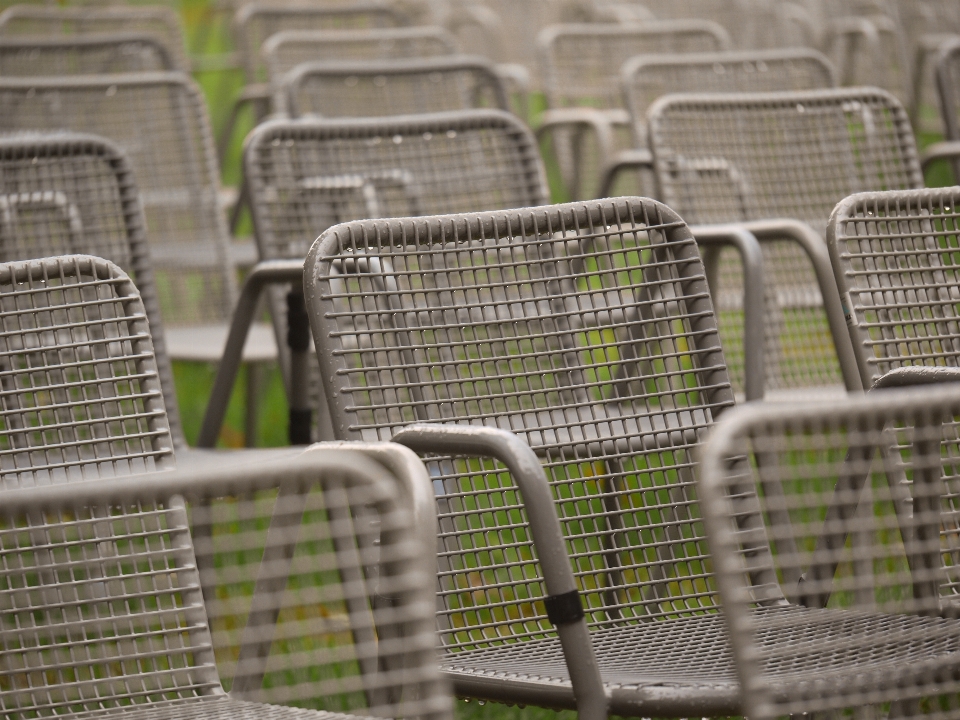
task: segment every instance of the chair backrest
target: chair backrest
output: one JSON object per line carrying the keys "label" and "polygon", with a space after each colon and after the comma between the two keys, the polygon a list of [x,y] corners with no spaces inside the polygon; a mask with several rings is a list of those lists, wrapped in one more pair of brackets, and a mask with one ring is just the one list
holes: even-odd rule
{"label": "chair backrest", "polygon": [[[691,452],[716,416],[734,402],[696,243],[683,221],[667,207],[645,198],[619,198],[575,204],[483,213],[345,223],[328,230],[313,244],[304,271],[305,294],[334,424],[344,438],[386,439],[414,421],[497,427],[517,433],[541,458],[551,482],[590,624],[594,627],[717,611],[697,505]],[[430,460],[440,518],[440,632],[448,651],[516,641],[551,633],[542,604],[544,590],[525,515],[505,468],[473,459]]]}
{"label": "chair backrest", "polygon": [[405,18],[387,3],[370,0],[359,0],[355,2],[328,5],[299,2],[249,2],[238,10],[234,19],[234,38],[248,82],[259,82],[267,79],[267,69],[261,50],[266,40],[276,33],[287,30],[351,30],[395,27],[405,24]]}
{"label": "chair backrest", "polygon": [[256,235],[261,259],[304,258],[315,236],[336,223],[366,218],[428,215],[486,209],[502,209],[543,205],[550,196],[536,143],[529,130],[514,116],[497,110],[473,110],[429,115],[365,120],[277,120],[260,125],[249,137],[245,150],[245,172],[249,183]]}
{"label": "chair backrest", "polygon": [[100,137],[67,133],[0,137],[0,262],[83,253],[107,259],[131,275],[138,286],[148,321],[171,432],[177,445],[184,444],[171,368],[166,350],[159,306],[138,190],[126,155],[119,147]]}
{"label": "chair backrest", "polygon": [[[803,713],[814,702],[823,713],[876,704],[905,707],[909,717],[924,717],[954,693],[955,648],[960,639],[954,579],[947,578],[957,557],[957,425],[960,420],[960,388],[954,383],[920,391],[885,391],[823,403],[751,404],[723,417],[701,452],[701,505],[741,686],[743,713],[766,720]],[[762,600],[778,577],[788,599],[804,608],[762,609]],[[776,552],[757,552],[769,544]]]}
{"label": "chair backrest", "polygon": [[947,138],[953,140],[960,140],[960,37],[943,46],[938,56],[936,68],[936,79],[940,102],[940,107],[944,125],[944,132]]}
{"label": "chair backrest", "polygon": [[172,8],[160,6],[128,7],[115,6],[107,7],[48,7],[32,5],[16,5],[0,12],[0,36],[41,36],[78,35],[131,32],[148,33],[158,38],[168,50],[176,69],[187,70],[190,66],[185,47],[183,32],[177,13]]}
{"label": "chair backrest", "polygon": [[48,130],[63,130],[94,133],[110,139],[126,151],[137,180],[147,221],[147,230],[164,323],[168,326],[218,323],[229,317],[235,292],[235,280],[229,256],[229,239],[219,197],[219,177],[205,102],[199,87],[182,73],[139,73],[135,74],[46,78],[0,78],[0,128],[6,132]]}
{"label": "chair backrest", "polygon": [[164,44],[151,34],[127,32],[58,37],[0,37],[0,76],[26,76],[96,74],[176,70],[175,60]]}
{"label": "chair backrest", "polygon": [[645,123],[647,111],[654,101],[662,96],[673,93],[729,92],[736,93],[810,90],[831,88],[837,85],[836,74],[830,62],[818,51],[805,48],[790,48],[781,50],[767,50],[669,55],[661,54],[636,56],[627,61],[621,69],[621,83],[625,106],[636,124]]}
{"label": "chair backrest", "polygon": [[960,187],[908,191],[863,193],[842,200],[830,220],[827,237],[837,282],[849,316],[848,325],[865,387],[869,387],[876,378],[896,368],[909,365],[960,366],[960,317],[957,310],[957,299],[960,295],[960,265],[955,254],[960,245]]}
{"label": "chair backrest", "polygon": [[443,57],[346,62],[318,62],[299,65],[287,75],[284,82],[287,110],[293,118],[309,114],[327,117],[369,117],[402,115],[486,107],[509,110],[509,100],[503,82],[490,62],[481,57],[455,55]]}
{"label": "chair backrest", "polygon": [[0,487],[7,489],[56,484],[173,467],[174,457],[147,316],[133,281],[113,263],[97,258],[74,255],[50,259],[0,263],[0,304],[3,316],[3,334],[0,340],[0,375],[3,391],[0,431]]}
{"label": "chair backrest", "polygon": [[635,55],[648,54],[697,52],[727,50],[730,45],[729,35],[714,22],[695,20],[677,20],[636,25],[590,24],[557,25],[544,29],[537,37],[543,83],[548,105],[553,108],[582,105],[604,108],[621,108],[622,104],[619,73],[623,63]]}
{"label": "chair backrest", "polygon": [[[834,204],[854,191],[921,187],[923,183],[914,139],[906,111],[893,96],[876,88],[773,93],[666,96],[655,102],[648,112],[647,132],[662,200],[693,224],[785,218],[801,219],[822,234]],[[767,290],[765,356],[766,388],[772,390],[842,385],[842,378],[819,287],[807,255],[793,243],[764,242],[764,270]],[[717,303],[732,313],[723,327],[725,347],[739,350],[742,344],[735,314],[741,312],[739,267],[721,264]],[[730,364],[739,369],[739,360],[731,351]]]}
{"label": "chair backrest", "polygon": [[264,44],[262,50],[267,66],[270,81],[275,84],[288,72],[301,63],[320,61],[353,61],[376,60],[383,61],[402,58],[432,57],[458,54],[456,39],[441,27],[410,27],[400,28],[351,30],[287,30],[272,35]]}

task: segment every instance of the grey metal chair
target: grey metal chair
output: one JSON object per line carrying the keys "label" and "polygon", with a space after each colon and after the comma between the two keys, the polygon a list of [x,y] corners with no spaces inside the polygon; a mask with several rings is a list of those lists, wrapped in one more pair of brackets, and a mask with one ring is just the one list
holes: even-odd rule
{"label": "grey metal chair", "polygon": [[945,138],[944,142],[936,143],[926,149],[923,156],[924,170],[933,163],[948,158],[952,160],[952,167],[955,181],[960,182],[960,114],[960,35],[943,43],[939,49],[935,69],[936,83]]}
{"label": "grey metal chair", "polygon": [[[111,717],[393,717],[449,718],[451,704],[436,669],[431,584],[434,573],[432,538],[417,523],[432,527],[432,504],[418,500],[415,491],[430,484],[414,454],[399,447],[354,445],[315,448],[285,462],[194,472],[176,471],[145,309],[132,282],[117,266],[99,258],[77,255],[0,264],[0,305],[3,311],[3,427],[0,431],[1,553],[8,571],[0,595],[3,612],[0,657],[9,676],[0,689],[0,709],[13,718],[94,712]],[[355,714],[351,716],[248,703],[253,698]],[[231,686],[229,698],[220,685],[218,666]]]}
{"label": "grey metal chair", "polygon": [[0,13],[0,36],[9,37],[24,36],[40,36],[81,35],[121,32],[145,32],[156,36],[170,52],[176,68],[185,70],[190,67],[185,48],[182,28],[178,16],[172,8],[159,6],[138,7],[46,7],[31,5],[14,5]]}
{"label": "grey metal chair", "polygon": [[[819,387],[860,391],[861,387],[823,237],[830,212],[839,199],[862,189],[912,189],[923,185],[912,131],[904,108],[893,96],[877,88],[732,95],[679,95],[660,98],[648,114],[648,133],[662,199],[692,224],[735,223],[739,229],[751,232],[763,243],[766,293],[763,351],[766,390],[791,393],[801,387],[806,394]],[[721,334],[737,385],[744,381],[740,369],[742,307],[736,263],[723,264],[714,256],[707,260],[721,319]],[[743,349],[746,358],[760,354],[758,346]],[[724,295],[732,286],[735,295]]]}
{"label": "grey metal chair", "polygon": [[554,26],[543,30],[537,39],[542,69],[542,80],[548,108],[539,118],[538,137],[550,141],[559,166],[565,190],[572,198],[595,196],[601,170],[612,158],[617,150],[630,147],[628,116],[623,106],[619,72],[624,62],[633,56],[643,54],[717,51],[729,49],[731,39],[717,23],[695,20],[679,20],[636,25],[592,24]]}
{"label": "grey metal chair", "polygon": [[[112,139],[128,153],[146,218],[146,229],[169,356],[173,360],[216,362],[222,358],[228,322],[236,297],[235,258],[220,205],[218,172],[213,152],[205,103],[198,87],[181,73],[139,73],[135,74],[46,78],[0,78],[0,130],[7,132],[63,130],[94,133]],[[278,358],[272,331],[268,325],[260,322],[244,352],[245,361],[264,364]]]}
{"label": "grey metal chair", "polygon": [[[549,196],[544,172],[535,139],[518,118],[499,110],[471,110],[401,117],[331,120],[308,119],[267,121],[252,132],[245,147],[245,169],[251,192],[254,226],[261,259],[267,264],[281,260],[293,261],[291,279],[297,291],[302,284],[302,262],[315,235],[336,223],[356,219],[534,206],[546,203]],[[220,365],[198,444],[212,444],[218,435],[239,364],[226,360]],[[287,307],[280,289],[274,286],[269,295],[271,312],[280,338],[287,334]],[[291,407],[308,411],[299,417],[309,437],[310,407],[324,411],[326,402],[313,400],[320,388],[313,389],[309,398],[291,394]],[[241,304],[250,313],[262,288],[256,270],[242,291]],[[247,321],[238,309],[231,332],[231,343],[242,343]],[[321,411],[316,437],[329,440],[334,433]]]}
{"label": "grey metal chair", "polygon": [[[744,715],[764,720],[808,712],[891,712],[908,717],[958,717],[957,680],[960,631],[951,572],[956,556],[957,423],[960,418],[960,392],[956,383],[918,391],[888,391],[834,402],[750,406],[724,416],[701,452],[701,506],[743,697]],[[904,484],[910,487],[909,503],[903,499]]]}
{"label": "grey metal chair", "polygon": [[174,57],[166,46],[154,35],[147,33],[128,32],[124,33],[107,33],[58,37],[5,37],[0,34],[0,76],[27,76],[120,73],[178,70]]}

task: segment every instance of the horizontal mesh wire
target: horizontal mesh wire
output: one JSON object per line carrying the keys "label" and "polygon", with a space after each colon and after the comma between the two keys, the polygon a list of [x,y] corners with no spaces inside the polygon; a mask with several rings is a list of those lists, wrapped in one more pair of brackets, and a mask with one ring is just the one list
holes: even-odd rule
{"label": "horizontal mesh wire", "polygon": [[308,63],[298,66],[285,80],[288,109],[294,117],[312,115],[331,117],[372,117],[417,114],[486,107],[509,109],[506,91],[492,64],[483,58],[467,56],[444,57],[380,61]]}
{"label": "horizontal mesh wire", "polygon": [[442,56],[455,54],[457,50],[455,39],[441,28],[415,27],[360,30],[356,31],[344,30],[288,30],[273,35],[264,43],[263,50],[271,81],[277,81],[296,66],[306,62],[341,60],[357,61]]}
{"label": "horizontal mesh wire", "polygon": [[0,35],[0,75],[7,76],[62,75],[159,71],[175,69],[170,53],[154,36],[142,33],[117,33],[92,36],[76,36],[61,38],[51,41],[47,37],[31,38],[5,38]]}
{"label": "horizontal mesh wire", "polygon": [[[325,233],[308,255],[305,283],[313,327],[335,424],[345,438],[384,439],[415,420],[483,425],[514,431],[534,448],[545,464],[591,625],[600,628],[662,618],[708,614],[717,610],[694,489],[692,450],[715,415],[732,402],[696,244],[677,215],[653,201],[625,199],[512,212],[343,224]],[[430,461],[440,517],[440,629],[448,649],[459,650],[547,637],[552,632],[544,614],[542,579],[518,493],[504,467],[471,457]]]}
{"label": "horizontal mesh wire", "polygon": [[185,49],[183,33],[177,14],[172,8],[155,6],[147,7],[74,7],[66,8],[17,5],[0,12],[0,37],[28,36],[32,37],[134,32],[148,33],[158,39],[164,45],[177,69],[188,70],[189,64]]}
{"label": "horizontal mesh wire", "polygon": [[173,453],[146,315],[132,281],[111,263],[83,255],[43,260],[0,263],[0,384],[4,388],[0,408],[0,485],[11,488],[58,483],[105,475],[126,474],[173,466]]}
{"label": "horizontal mesh wire", "polygon": [[300,2],[249,2],[237,12],[234,24],[235,39],[242,58],[243,66],[249,82],[266,81],[268,69],[261,48],[268,38],[279,32],[289,30],[350,30],[388,28],[403,25],[403,17],[385,3],[360,1],[339,7],[307,4]]}
{"label": "horizontal mesh wire", "polygon": [[195,84],[180,73],[142,73],[71,78],[0,79],[0,132],[71,130],[101,135],[121,146],[128,156],[141,194],[162,317],[167,326],[211,324],[224,320],[231,310],[235,281],[229,261],[229,239],[219,203],[219,178],[204,98]]}
{"label": "horizontal mesh wire", "polygon": [[[913,136],[903,107],[891,96],[879,90],[853,89],[743,95],[677,96],[658,100],[648,114],[648,131],[664,201],[691,223],[717,223],[774,218],[797,218],[823,233],[831,210],[840,199],[857,190],[919,187],[922,183]],[[841,385],[840,371],[815,277],[804,251],[791,242],[764,243],[764,260],[768,295],[765,312],[767,389]],[[742,283],[738,265],[730,251],[728,261],[721,261],[717,302],[725,348],[742,348]]]}
{"label": "horizontal mesh wire", "polygon": [[602,108],[621,108],[623,104],[620,82],[620,68],[632,56],[645,54],[682,53],[726,50],[730,39],[720,26],[710,22],[691,20],[650,23],[638,26],[623,26],[602,24],[560,25],[545,29],[538,37],[542,75],[548,104],[553,108],[587,105]]}
{"label": "horizontal mesh wire", "polygon": [[169,401],[168,418],[174,437],[179,438],[181,431],[175,391],[164,339],[138,193],[126,158],[118,148],[97,137],[63,133],[0,138],[0,262],[76,254],[87,254],[107,259],[131,275],[139,289],[147,315],[164,396]]}
{"label": "horizontal mesh wire", "polygon": [[269,492],[224,497],[208,504],[191,503],[191,521],[219,672],[225,687],[236,698],[336,712],[384,717],[446,718],[451,704],[441,683],[436,662],[432,556],[428,563],[409,514],[363,485],[348,485],[328,476],[324,484],[296,492]]}
{"label": "horizontal mesh wire", "polygon": [[936,68],[937,86],[944,125],[944,133],[947,138],[953,140],[960,140],[960,81],[960,40],[954,40],[950,45],[945,45],[938,59]]}
{"label": "horizontal mesh wire", "polygon": [[[756,719],[852,709],[887,716],[960,717],[960,626],[954,605],[944,595],[951,593],[942,565],[955,564],[957,552],[956,511],[951,479],[957,476],[956,420],[960,419],[960,395],[948,386],[913,394],[893,391],[834,403],[751,408],[720,424],[703,453],[703,506],[717,575],[744,695],[744,714]],[[943,524],[954,528],[949,533],[939,532]]]}

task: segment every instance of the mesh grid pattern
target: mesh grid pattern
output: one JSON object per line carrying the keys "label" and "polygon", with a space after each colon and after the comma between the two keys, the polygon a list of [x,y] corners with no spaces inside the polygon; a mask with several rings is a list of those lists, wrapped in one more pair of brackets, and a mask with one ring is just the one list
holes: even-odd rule
{"label": "mesh grid pattern", "polygon": [[248,82],[266,81],[268,71],[261,49],[265,41],[276,33],[286,30],[350,30],[394,27],[403,24],[403,19],[394,9],[383,3],[362,1],[339,7],[303,3],[251,2],[246,4],[238,11],[234,22],[235,40],[241,55]]}
{"label": "mesh grid pattern", "polygon": [[[850,193],[866,189],[899,189],[923,186],[913,136],[904,108],[894,98],[881,90],[857,89],[744,95],[674,96],[655,102],[648,115],[648,132],[664,201],[691,223],[718,223],[784,217],[801,219],[822,233],[834,204]],[[768,389],[839,385],[841,377],[821,298],[809,261],[796,245],[776,242],[764,244],[767,289],[765,362]],[[722,262],[718,301],[724,346],[729,349],[732,371],[739,387],[742,365],[737,353],[742,346],[742,283],[737,262]]]}
{"label": "mesh grid pattern", "polygon": [[938,59],[936,71],[941,113],[943,117],[945,134],[948,139],[955,140],[960,140],[960,89],[960,39],[944,46]]}
{"label": "mesh grid pattern", "polygon": [[107,261],[80,256],[0,264],[0,381],[4,389],[0,423],[0,485],[7,488],[27,487],[170,467],[174,459],[146,315],[134,285],[122,271]]}
{"label": "mesh grid pattern", "polygon": [[48,37],[59,35],[82,35],[106,33],[141,32],[150,34],[161,41],[168,50],[177,69],[188,69],[189,64],[186,54],[183,35],[177,14],[172,8],[156,6],[148,7],[73,7],[65,8],[16,5],[0,13],[0,36],[13,37],[19,36]]}
{"label": "mesh grid pattern", "polygon": [[[661,204],[639,199],[620,200],[484,214],[342,224],[323,234],[309,254],[304,285],[335,424],[346,438],[385,439],[413,421],[487,425],[517,432],[541,457],[551,483],[590,623],[596,630],[668,617],[705,615],[717,611],[694,489],[692,450],[712,418],[732,402],[696,244],[680,219]],[[504,467],[470,457],[431,460],[440,519],[440,630],[448,651],[469,650],[554,637],[544,612],[542,580],[519,495]]]}
{"label": "mesh grid pattern", "polygon": [[127,153],[141,193],[162,315],[166,326],[212,324],[224,320],[231,312],[235,280],[229,260],[227,229],[219,204],[219,178],[203,96],[193,82],[179,73],[145,73],[124,75],[0,80],[0,127],[4,131],[66,130],[95,133],[116,142]]}
{"label": "mesh grid pattern", "polygon": [[587,105],[606,109],[623,107],[620,83],[620,70],[624,62],[636,55],[650,54],[702,52],[726,50],[730,39],[720,26],[707,21],[679,21],[649,23],[638,26],[597,24],[575,25],[560,25],[545,29],[538,37],[543,79],[548,105],[553,108]]}
{"label": "mesh grid pattern", "polygon": [[58,38],[53,40],[46,38],[7,38],[0,36],[0,74],[6,76],[63,75],[160,71],[177,69],[167,49],[152,35],[141,33],[118,33]]}
{"label": "mesh grid pattern", "polygon": [[441,28],[413,27],[363,30],[357,31],[344,30],[330,31],[289,30],[275,34],[264,43],[263,50],[271,81],[275,82],[299,64],[317,61],[344,61],[383,60],[451,55],[458,51],[454,38]]}
{"label": "mesh grid pattern", "polygon": [[[744,693],[744,714],[760,718],[874,706],[874,711],[906,716],[959,717],[960,623],[942,565],[956,562],[957,420],[960,416],[960,395],[949,386],[916,394],[889,392],[827,405],[800,405],[744,409],[726,424],[721,423],[704,453],[702,473],[705,517],[722,596]],[[787,601],[775,597],[779,586],[792,606],[780,608]]]}
{"label": "mesh grid pattern", "polygon": [[98,137],[58,133],[50,135],[27,135],[0,139],[0,262],[83,253],[110,260],[132,276],[139,288],[148,319],[164,395],[169,402],[168,417],[174,437],[180,439],[181,431],[172,374],[168,359],[138,193],[126,158],[118,148]]}
{"label": "mesh grid pattern", "polygon": [[509,109],[506,92],[492,65],[483,58],[466,56],[452,56],[420,59],[400,59],[385,61],[311,63],[298,66],[286,79],[288,109],[294,118],[309,114],[330,117],[372,117],[427,113],[485,107]]}

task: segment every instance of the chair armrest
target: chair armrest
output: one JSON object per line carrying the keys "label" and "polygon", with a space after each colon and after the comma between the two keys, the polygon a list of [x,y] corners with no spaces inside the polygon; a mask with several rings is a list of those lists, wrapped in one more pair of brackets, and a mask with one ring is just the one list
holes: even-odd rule
{"label": "chair armrest", "polygon": [[635,148],[618,152],[603,168],[600,189],[598,197],[610,197],[612,188],[618,175],[623,172],[630,170],[654,169],[654,162],[652,154],[648,149]]}
{"label": "chair armrest", "polygon": [[960,382],[960,367],[935,367],[918,365],[897,368],[888,372],[874,381],[870,391],[885,389],[944,383]]}
{"label": "chair armrest", "polygon": [[[925,174],[929,166],[935,162],[943,160],[949,160],[954,161],[955,166],[960,159],[960,140],[955,140],[951,141],[945,141],[936,143],[926,148],[921,155],[921,170]],[[960,176],[954,179],[960,182]]]}

